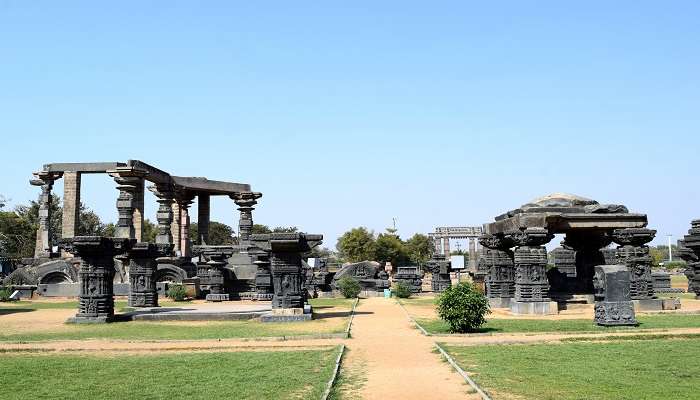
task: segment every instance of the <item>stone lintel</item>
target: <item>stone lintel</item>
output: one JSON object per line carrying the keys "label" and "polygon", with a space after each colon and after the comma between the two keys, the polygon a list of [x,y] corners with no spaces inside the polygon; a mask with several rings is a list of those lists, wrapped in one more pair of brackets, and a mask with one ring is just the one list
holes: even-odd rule
{"label": "stone lintel", "polygon": [[549,230],[552,233],[564,233],[569,230],[574,229],[587,229],[608,230],[628,228],[644,228],[647,224],[647,218],[646,214],[625,213],[613,214],[575,213],[576,214],[550,213],[534,213],[532,214],[520,214],[515,216],[491,223],[484,224],[484,232],[490,234],[496,234],[528,228],[541,228]]}
{"label": "stone lintel", "polygon": [[125,167],[126,163],[112,162],[90,162],[86,163],[53,163],[44,165],[43,170],[47,172],[55,172],[62,173],[68,171],[86,173],[105,173],[109,170],[115,169],[119,167]]}
{"label": "stone lintel", "polygon": [[216,195],[230,195],[241,192],[250,192],[252,187],[248,184],[235,183],[211,180],[203,177],[186,177],[172,176],[173,182],[175,185],[180,186],[185,190],[197,193],[201,192]]}

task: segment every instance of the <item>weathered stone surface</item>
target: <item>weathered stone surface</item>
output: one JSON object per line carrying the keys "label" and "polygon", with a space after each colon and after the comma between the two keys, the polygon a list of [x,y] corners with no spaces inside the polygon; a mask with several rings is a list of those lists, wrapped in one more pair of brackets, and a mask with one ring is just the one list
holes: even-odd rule
{"label": "weathered stone surface", "polygon": [[337,284],[339,280],[345,276],[350,276],[358,281],[364,291],[382,291],[390,287],[388,275],[381,267],[378,263],[368,261],[348,264],[341,267],[339,271],[333,276],[332,285],[334,289],[337,289]]}
{"label": "weathered stone surface", "polygon": [[128,300],[128,305],[132,307],[158,307],[158,294],[156,288],[156,279],[157,263],[156,259],[163,255],[155,244],[147,243],[135,243],[127,252],[129,267],[129,272],[130,290]]}
{"label": "weathered stone surface", "polygon": [[599,325],[607,326],[620,325],[638,325],[635,316],[634,307],[630,297],[630,276],[629,269],[623,265],[595,266],[594,284],[595,294],[595,322]]}
{"label": "weathered stone surface", "polygon": [[126,238],[110,238],[95,236],[78,236],[71,239],[65,239],[61,242],[70,245],[71,252],[80,257],[82,261],[79,274],[81,283],[79,311],[69,322],[79,323],[86,322],[111,322],[114,317],[114,291],[113,287],[114,267],[114,256],[123,253],[131,247],[133,241]]}
{"label": "weathered stone surface", "polygon": [[688,279],[688,291],[695,294],[697,299],[700,299],[700,219],[696,219],[691,222],[691,228],[683,239],[678,241],[678,254],[687,264],[685,274]]}
{"label": "weathered stone surface", "polygon": [[422,290],[422,281],[423,275],[419,266],[401,266],[397,267],[397,271],[394,276],[392,280],[396,283],[402,282],[409,287],[412,293],[420,293]]}
{"label": "weathered stone surface", "polygon": [[432,276],[431,283],[431,291],[438,293],[443,291],[451,286],[451,278],[450,274],[451,270],[451,264],[443,254],[435,254],[426,264],[425,269],[430,272]]}
{"label": "weathered stone surface", "polygon": [[646,243],[650,242],[654,237],[657,231],[641,228],[636,229],[623,229],[614,231],[612,237],[615,243],[619,244],[617,251],[617,255],[618,263],[627,266],[630,273],[630,295],[632,300],[642,300],[654,298],[654,292],[651,274],[651,268],[652,260],[649,254],[649,249]]}

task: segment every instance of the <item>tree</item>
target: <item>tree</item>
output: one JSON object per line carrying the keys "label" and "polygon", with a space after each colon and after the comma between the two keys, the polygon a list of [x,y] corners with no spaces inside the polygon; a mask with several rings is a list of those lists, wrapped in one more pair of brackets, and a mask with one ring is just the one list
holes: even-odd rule
{"label": "tree", "polygon": [[395,266],[404,265],[409,259],[407,249],[405,245],[397,235],[389,233],[381,234],[377,237],[375,244],[376,248],[376,261],[390,262]]}
{"label": "tree", "polygon": [[[210,221],[209,228],[208,245],[230,245],[238,243],[233,228],[225,224],[215,221]],[[198,224],[195,223],[190,224],[189,237],[192,242],[197,243],[198,239]]]}
{"label": "tree", "polygon": [[252,226],[251,233],[254,234],[267,234],[272,232],[272,230],[266,225],[259,224],[255,224]]}
{"label": "tree", "polygon": [[[158,226],[148,219],[144,219],[142,226],[143,230],[142,242],[148,242],[155,243],[155,239],[158,232]],[[102,231],[106,230],[106,226],[104,226]]]}
{"label": "tree", "polygon": [[451,332],[460,333],[473,332],[486,322],[485,315],[490,313],[489,304],[488,300],[483,293],[477,290],[469,283],[463,282],[455,286],[448,287],[438,298],[437,305],[438,316],[449,324]]}
{"label": "tree", "polygon": [[342,235],[338,240],[336,247],[340,255],[345,261],[356,262],[367,260],[374,260],[376,253],[376,246],[374,234],[363,227],[359,227],[350,230]]}
{"label": "tree", "polygon": [[407,240],[405,244],[409,259],[413,262],[421,265],[429,260],[432,256],[435,250],[433,241],[428,236],[421,234],[415,234],[414,236]]}

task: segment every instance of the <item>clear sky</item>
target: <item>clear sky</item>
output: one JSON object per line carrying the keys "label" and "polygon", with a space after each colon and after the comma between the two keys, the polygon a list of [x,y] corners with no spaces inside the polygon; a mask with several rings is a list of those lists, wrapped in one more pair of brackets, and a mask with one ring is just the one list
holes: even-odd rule
{"label": "clear sky", "polygon": [[[37,198],[38,190],[27,182],[44,163],[142,160],[174,174],[249,183],[264,195],[254,215],[255,221],[270,225],[295,225],[306,231],[327,234],[326,246],[334,247],[337,235],[360,224],[381,232],[395,217],[402,238],[443,225],[478,225],[537,196],[559,191],[574,193],[649,214],[650,226],[659,230],[658,243],[685,233],[692,218],[700,218],[700,187],[697,176],[700,149],[700,3],[696,1],[476,2],[355,1],[351,2],[157,1],[75,2],[0,1],[0,135],[2,139],[0,193],[11,199],[10,206]],[[83,201],[108,222],[116,219],[114,182],[104,175],[83,178]],[[212,202],[212,219],[237,226],[237,214],[230,199],[218,198]],[[148,193],[146,215],[155,220],[156,200]]]}

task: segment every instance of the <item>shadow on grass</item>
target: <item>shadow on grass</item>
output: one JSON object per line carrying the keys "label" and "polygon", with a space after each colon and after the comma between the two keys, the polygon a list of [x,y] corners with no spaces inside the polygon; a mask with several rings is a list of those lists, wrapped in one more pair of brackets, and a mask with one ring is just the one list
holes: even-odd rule
{"label": "shadow on grass", "polygon": [[15,308],[2,308],[4,309],[0,309],[0,316],[4,315],[8,315],[16,313],[24,313],[36,311],[35,309]]}

